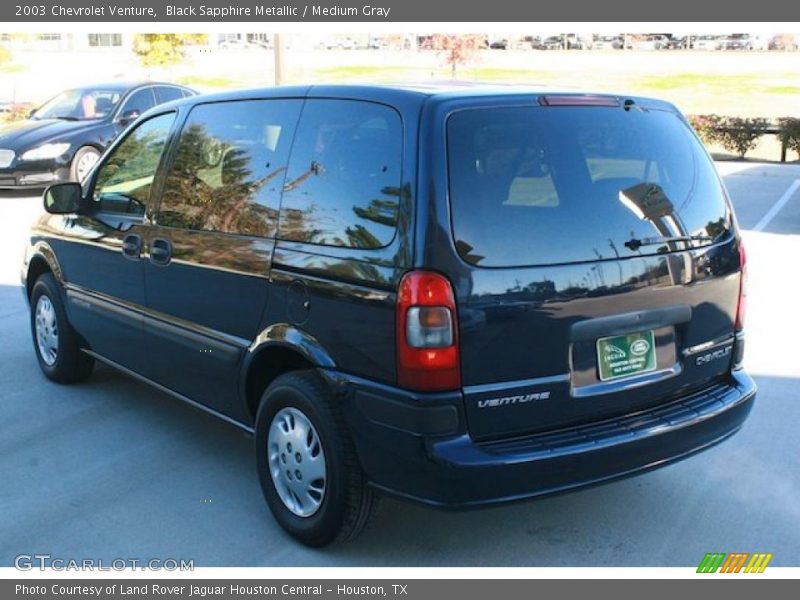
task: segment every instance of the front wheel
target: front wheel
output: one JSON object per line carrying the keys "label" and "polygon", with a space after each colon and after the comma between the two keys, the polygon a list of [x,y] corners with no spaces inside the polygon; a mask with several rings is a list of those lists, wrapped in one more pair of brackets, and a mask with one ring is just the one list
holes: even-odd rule
{"label": "front wheel", "polygon": [[263,394],[256,421],[256,440],[257,464],[262,491],[274,517],[287,532],[302,543],[314,547],[324,546],[334,541],[344,541],[355,538],[366,527],[377,499],[367,485],[348,431],[332,393],[320,376],[312,370],[286,373],[277,378]]}
{"label": "front wheel", "polygon": [[49,379],[62,383],[73,383],[88,378],[93,369],[94,359],[81,351],[77,335],[68,322],[57,283],[52,274],[46,273],[38,278],[33,287],[31,295],[31,328],[35,352],[42,371]]}
{"label": "front wheel", "polygon": [[100,152],[93,147],[87,146],[80,148],[75,154],[72,161],[70,172],[71,180],[80,183],[82,183],[96,163],[97,163],[100,157]]}

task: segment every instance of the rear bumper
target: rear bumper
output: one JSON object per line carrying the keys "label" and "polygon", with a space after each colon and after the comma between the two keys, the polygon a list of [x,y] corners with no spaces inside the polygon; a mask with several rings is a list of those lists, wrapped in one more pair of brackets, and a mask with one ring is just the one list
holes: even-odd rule
{"label": "rear bumper", "polygon": [[488,505],[559,493],[633,475],[680,460],[720,442],[739,430],[751,409],[756,395],[756,384],[744,371],[738,370],[726,381],[658,407],[618,418],[504,441],[476,443],[467,435],[460,394],[442,394],[423,398],[383,386],[339,375],[333,376],[343,392],[345,411],[362,465],[372,485],[390,494],[430,505],[456,509]]}

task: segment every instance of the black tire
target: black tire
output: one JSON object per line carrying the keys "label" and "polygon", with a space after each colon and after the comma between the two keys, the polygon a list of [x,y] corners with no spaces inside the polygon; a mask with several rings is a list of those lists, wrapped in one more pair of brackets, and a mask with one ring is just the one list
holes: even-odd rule
{"label": "black tire", "polygon": [[[335,541],[340,542],[351,540],[358,536],[368,524],[377,504],[377,498],[371,488],[366,485],[366,480],[358,461],[349,432],[331,390],[314,370],[301,370],[287,373],[275,379],[263,394],[256,419],[255,431],[258,474],[263,493],[273,515],[282,528],[301,543],[313,547],[322,547]],[[282,501],[271,477],[268,453],[268,440],[270,427],[276,414],[284,408],[298,409],[310,421],[319,436],[324,454],[326,470],[326,489],[320,505],[314,515],[303,517],[296,515]]]}
{"label": "black tire", "polygon": [[[34,350],[41,369],[47,378],[60,383],[75,383],[86,379],[91,375],[94,365],[94,359],[80,350],[79,338],[68,322],[58,284],[51,273],[44,273],[38,278],[33,287],[31,295],[31,302],[30,323]],[[39,301],[44,295],[49,302],[55,315],[57,334],[56,354],[54,359],[45,360],[37,340],[36,318]],[[47,364],[52,360],[52,364]]]}
{"label": "black tire", "polygon": [[76,182],[83,183],[78,172],[78,167],[82,159],[89,155],[95,156],[95,159],[99,159],[100,153],[96,148],[89,146],[85,146],[78,149],[72,159],[70,169],[70,180]]}

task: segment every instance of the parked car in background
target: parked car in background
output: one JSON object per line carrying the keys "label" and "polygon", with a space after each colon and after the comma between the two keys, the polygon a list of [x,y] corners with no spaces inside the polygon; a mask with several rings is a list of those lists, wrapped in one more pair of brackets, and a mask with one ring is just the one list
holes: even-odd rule
{"label": "parked car in background", "polygon": [[658,34],[650,34],[652,35],[638,36],[633,36],[629,43],[629,48],[635,50],[648,51],[659,50],[668,48],[669,40],[666,35]]}
{"label": "parked car in background", "polygon": [[267,42],[263,41],[251,41],[234,39],[225,41],[219,44],[219,49],[229,51],[262,51],[271,49],[271,45]]}
{"label": "parked car in background", "polygon": [[751,35],[751,39],[753,50],[760,51],[765,51],[769,49],[770,36],[765,35],[755,34]]}
{"label": "parked car in background", "polygon": [[754,50],[753,40],[749,34],[733,34],[724,39],[724,50]]}
{"label": "parked car in background", "polygon": [[[358,42],[353,38],[349,36],[344,37],[336,37],[325,40],[318,46],[322,49],[333,50],[354,50],[359,48]],[[368,46],[364,46],[365,49]]]}
{"label": "parked car in background", "polygon": [[538,44],[537,49],[548,50],[559,50],[564,49],[564,41],[562,36],[551,36],[546,38],[545,38]]}
{"label": "parked car in background", "polygon": [[592,44],[592,50],[601,50],[622,49],[624,45],[623,37],[615,36],[602,36],[594,40]]}
{"label": "parked car in background", "polygon": [[768,43],[768,50],[791,51],[796,51],[798,48],[798,37],[792,34],[777,34]]}
{"label": "parked car in background", "polygon": [[381,493],[441,508],[468,509],[553,494],[618,479],[682,460],[727,439],[741,428],[754,402],[757,387],[744,368],[745,252],[733,209],[707,152],[675,105],[656,99],[523,88],[519,86],[428,85],[278,87],[198,97],[149,110],[116,141],[82,185],[60,182],[44,192],[45,214],[31,227],[22,268],[22,291],[29,303],[33,351],[44,376],[68,384],[88,378],[98,360],[255,435],[254,463],[265,500],[280,526],[311,547],[353,538],[364,528]]}
{"label": "parked car in background", "polygon": [[692,49],[703,51],[715,51],[723,49],[725,44],[724,38],[717,36],[706,35],[704,36],[700,36],[694,39]]}
{"label": "parked car in background", "polygon": [[574,50],[580,50],[584,49],[586,45],[583,39],[577,34],[566,34],[565,36],[567,47],[567,49]]}
{"label": "parked car in background", "polygon": [[673,50],[690,49],[692,42],[690,36],[670,36],[669,39],[667,48]]}
{"label": "parked car in background", "polygon": [[27,120],[10,124],[0,129],[0,188],[19,188],[29,186],[42,186],[59,181],[82,181],[97,161],[103,151],[127,126],[147,110],[159,104],[195,95],[193,90],[176,84],[157,82],[133,83],[115,82],[66,90],[33,111]]}

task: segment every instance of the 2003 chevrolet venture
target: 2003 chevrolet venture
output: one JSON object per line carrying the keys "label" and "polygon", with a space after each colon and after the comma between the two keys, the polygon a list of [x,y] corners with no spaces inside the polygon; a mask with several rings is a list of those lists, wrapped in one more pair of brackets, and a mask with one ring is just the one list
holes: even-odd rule
{"label": "2003 chevrolet venture", "polygon": [[255,434],[256,463],[265,498],[279,524],[300,542],[316,546],[354,537],[364,528],[379,493],[446,508],[470,508],[555,493],[628,476],[682,459],[724,440],[741,427],[755,399],[755,384],[743,369],[746,256],[727,195],[702,144],[673,105],[658,100],[504,87],[419,85],[290,87],[195,97],[157,107],[144,114],[112,145],[82,184],[61,182],[44,192],[46,213],[32,230],[22,272],[37,359],[46,377],[65,384],[85,380],[99,360]]}

